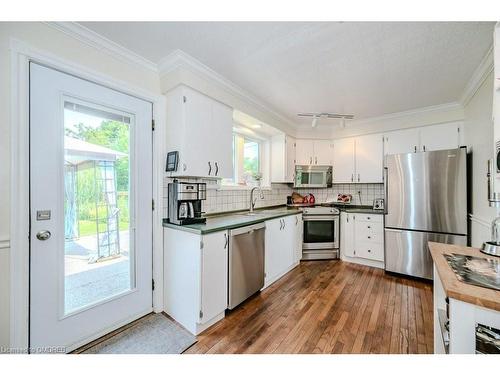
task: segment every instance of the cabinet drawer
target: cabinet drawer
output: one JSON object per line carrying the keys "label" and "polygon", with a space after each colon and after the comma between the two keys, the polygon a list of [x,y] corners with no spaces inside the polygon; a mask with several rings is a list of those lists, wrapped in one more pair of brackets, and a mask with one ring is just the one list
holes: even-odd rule
{"label": "cabinet drawer", "polygon": [[359,221],[370,222],[379,223],[383,223],[383,215],[379,214],[355,214],[355,220]]}
{"label": "cabinet drawer", "polygon": [[355,226],[356,238],[362,240],[369,240],[377,242],[383,243],[383,224],[375,222],[356,221]]}
{"label": "cabinet drawer", "polygon": [[356,243],[355,255],[362,258],[380,261],[384,261],[384,247],[382,243],[376,243],[369,241],[360,241]]}

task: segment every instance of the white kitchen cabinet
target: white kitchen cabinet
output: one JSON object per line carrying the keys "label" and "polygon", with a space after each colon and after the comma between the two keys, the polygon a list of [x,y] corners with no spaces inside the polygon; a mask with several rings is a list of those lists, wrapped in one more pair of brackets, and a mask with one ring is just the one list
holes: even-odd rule
{"label": "white kitchen cabinet", "polygon": [[389,132],[384,135],[384,155],[441,150],[458,148],[460,145],[460,128],[459,123],[452,123],[428,126],[401,130]]}
{"label": "white kitchen cabinet", "polygon": [[228,231],[217,232],[201,236],[197,234],[171,228],[164,228],[164,311],[191,332],[196,335],[203,331],[224,317],[225,310],[227,306],[228,254]]}
{"label": "white kitchen cabinet", "polygon": [[333,183],[350,183],[355,182],[354,178],[355,174],[355,138],[344,138],[340,139],[334,140],[333,157],[334,161],[333,170]]}
{"label": "white kitchen cabinet", "polygon": [[384,267],[384,240],[383,215],[379,214],[370,214],[341,212],[341,236],[340,251],[342,260],[382,268]]}
{"label": "white kitchen cabinet", "polygon": [[350,213],[346,212],[341,212],[340,243],[341,250],[341,254],[350,257],[354,257],[354,232],[355,234],[354,227],[354,215]]}
{"label": "white kitchen cabinet", "polygon": [[296,139],[296,165],[313,165],[314,148],[314,144],[313,140],[305,139]]}
{"label": "white kitchen cabinet", "polygon": [[[300,230],[299,225],[301,215],[292,215],[266,221],[265,248],[265,283],[264,288],[269,286],[293,268],[298,262],[297,257],[299,234],[296,232]],[[300,243],[302,243],[302,239],[300,236]]]}
{"label": "white kitchen cabinet", "polygon": [[338,183],[383,183],[383,137],[379,134],[339,139],[334,141],[334,157],[333,182]]}
{"label": "white kitchen cabinet", "polygon": [[361,258],[377,261],[384,261],[384,244],[383,235],[384,231],[382,217],[381,215],[361,214],[356,214],[354,217],[355,228],[354,229],[355,235],[354,248],[355,256]]}
{"label": "white kitchen cabinet", "polygon": [[460,128],[456,122],[447,124],[428,126],[420,128],[420,144],[419,151],[430,151],[450,149],[454,149],[460,147],[459,132]]}
{"label": "white kitchen cabinet", "polygon": [[329,140],[319,140],[297,139],[296,142],[296,164],[301,165],[333,165],[333,142]]}
{"label": "white kitchen cabinet", "polygon": [[272,136],[271,149],[271,182],[276,183],[294,183],[295,167],[295,152],[296,148],[295,143],[295,139],[289,136],[283,134],[281,135]]}
{"label": "white kitchen cabinet", "polygon": [[297,215],[293,216],[294,220],[295,220],[294,225],[295,223],[295,230],[294,228],[295,236],[295,241],[294,245],[295,249],[295,260],[294,258],[295,263],[299,263],[302,258],[303,233],[303,222],[302,215]]}
{"label": "white kitchen cabinet", "polygon": [[327,140],[315,140],[313,143],[314,152],[314,156],[313,165],[322,165],[333,166],[333,141]]}
{"label": "white kitchen cabinet", "polygon": [[231,178],[233,173],[232,162],[232,137],[233,117],[231,108],[213,99],[185,86],[180,86],[167,93],[166,98],[167,111],[166,116],[166,152],[179,151],[178,171],[171,172],[172,176],[183,176],[225,178]]}
{"label": "white kitchen cabinet", "polygon": [[396,131],[389,132],[385,134],[384,151],[384,155],[390,155],[395,154],[417,152],[419,148],[419,131],[416,127],[411,129],[407,129]]}
{"label": "white kitchen cabinet", "polygon": [[379,134],[375,134],[373,135],[369,135],[357,137],[355,140],[355,181],[359,183],[383,183],[383,136]]}

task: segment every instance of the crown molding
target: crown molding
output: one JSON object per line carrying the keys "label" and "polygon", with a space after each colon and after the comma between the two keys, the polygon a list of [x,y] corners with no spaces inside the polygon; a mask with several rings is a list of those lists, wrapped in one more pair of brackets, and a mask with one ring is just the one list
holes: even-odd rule
{"label": "crown molding", "polygon": [[172,52],[160,61],[158,65],[158,69],[160,77],[168,74],[179,68],[187,69],[198,75],[218,84],[233,95],[251,104],[260,110],[268,113],[286,125],[296,129],[298,124],[294,122],[286,116],[271,108],[261,100],[204,64],[195,58],[181,50],[177,49]]}
{"label": "crown molding", "polygon": [[490,73],[493,71],[494,65],[493,48],[493,44],[492,44],[478,66],[475,70],[472,76],[468,82],[461,96],[459,101],[464,108],[474,96]]}
{"label": "crown molding", "polygon": [[404,111],[387,114],[379,116],[345,122],[351,127],[354,127],[367,125],[372,123],[376,123],[385,122],[385,121],[403,118],[411,116],[417,116],[419,115],[452,110],[459,110],[463,109],[461,103],[457,102],[451,102],[442,104],[418,108]]}
{"label": "crown molding", "polygon": [[44,22],[49,26],[70,36],[88,45],[106,53],[122,61],[130,64],[137,65],[157,73],[158,71],[158,65],[134,52],[111,40],[75,22]]}

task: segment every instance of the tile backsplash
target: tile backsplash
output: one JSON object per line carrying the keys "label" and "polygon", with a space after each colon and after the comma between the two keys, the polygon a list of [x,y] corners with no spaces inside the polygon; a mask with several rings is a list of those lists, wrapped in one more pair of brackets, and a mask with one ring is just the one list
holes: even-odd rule
{"label": "tile backsplash", "polygon": [[[333,201],[336,199],[338,193],[349,194],[353,196],[352,204],[372,205],[374,198],[383,198],[384,195],[383,184],[333,184],[332,188],[310,189],[293,189],[290,185],[282,184],[272,184],[270,189],[263,189],[264,199],[260,199],[256,191],[255,197],[257,197],[256,208],[286,204],[286,197],[295,191],[303,195],[311,193],[315,196],[317,203],[321,203]],[[215,180],[191,179],[178,179],[187,182],[203,182],[207,183],[207,199],[202,202],[202,209],[206,214],[210,214],[238,210],[249,209],[250,190],[233,190],[221,189]],[[164,217],[168,217],[168,185],[173,179],[169,177],[164,177],[163,197]],[[358,191],[362,193],[360,202]]]}
{"label": "tile backsplash", "polygon": [[335,201],[338,194],[352,194],[352,200],[351,204],[358,205],[372,205],[375,198],[384,198],[384,184],[333,184],[332,188],[310,189],[295,189],[299,194],[304,195],[310,193],[314,195],[317,203],[321,203]]}

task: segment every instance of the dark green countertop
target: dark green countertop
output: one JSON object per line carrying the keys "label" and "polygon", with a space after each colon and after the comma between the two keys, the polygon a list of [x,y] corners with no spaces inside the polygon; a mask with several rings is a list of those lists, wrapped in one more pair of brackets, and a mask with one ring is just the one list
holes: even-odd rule
{"label": "dark green countertop", "polygon": [[375,210],[371,207],[373,206],[357,205],[344,205],[340,204],[342,205],[333,205],[341,211],[343,211],[351,213],[361,213],[384,215],[384,210]]}
{"label": "dark green countertop", "polygon": [[255,224],[268,220],[293,215],[299,214],[302,212],[295,208],[289,208],[283,205],[282,207],[258,209],[254,211],[255,215],[246,215],[247,211],[227,213],[218,215],[208,216],[205,224],[194,224],[181,226],[168,223],[166,219],[163,220],[163,226],[166,227],[185,231],[201,235],[219,231],[237,228]]}

